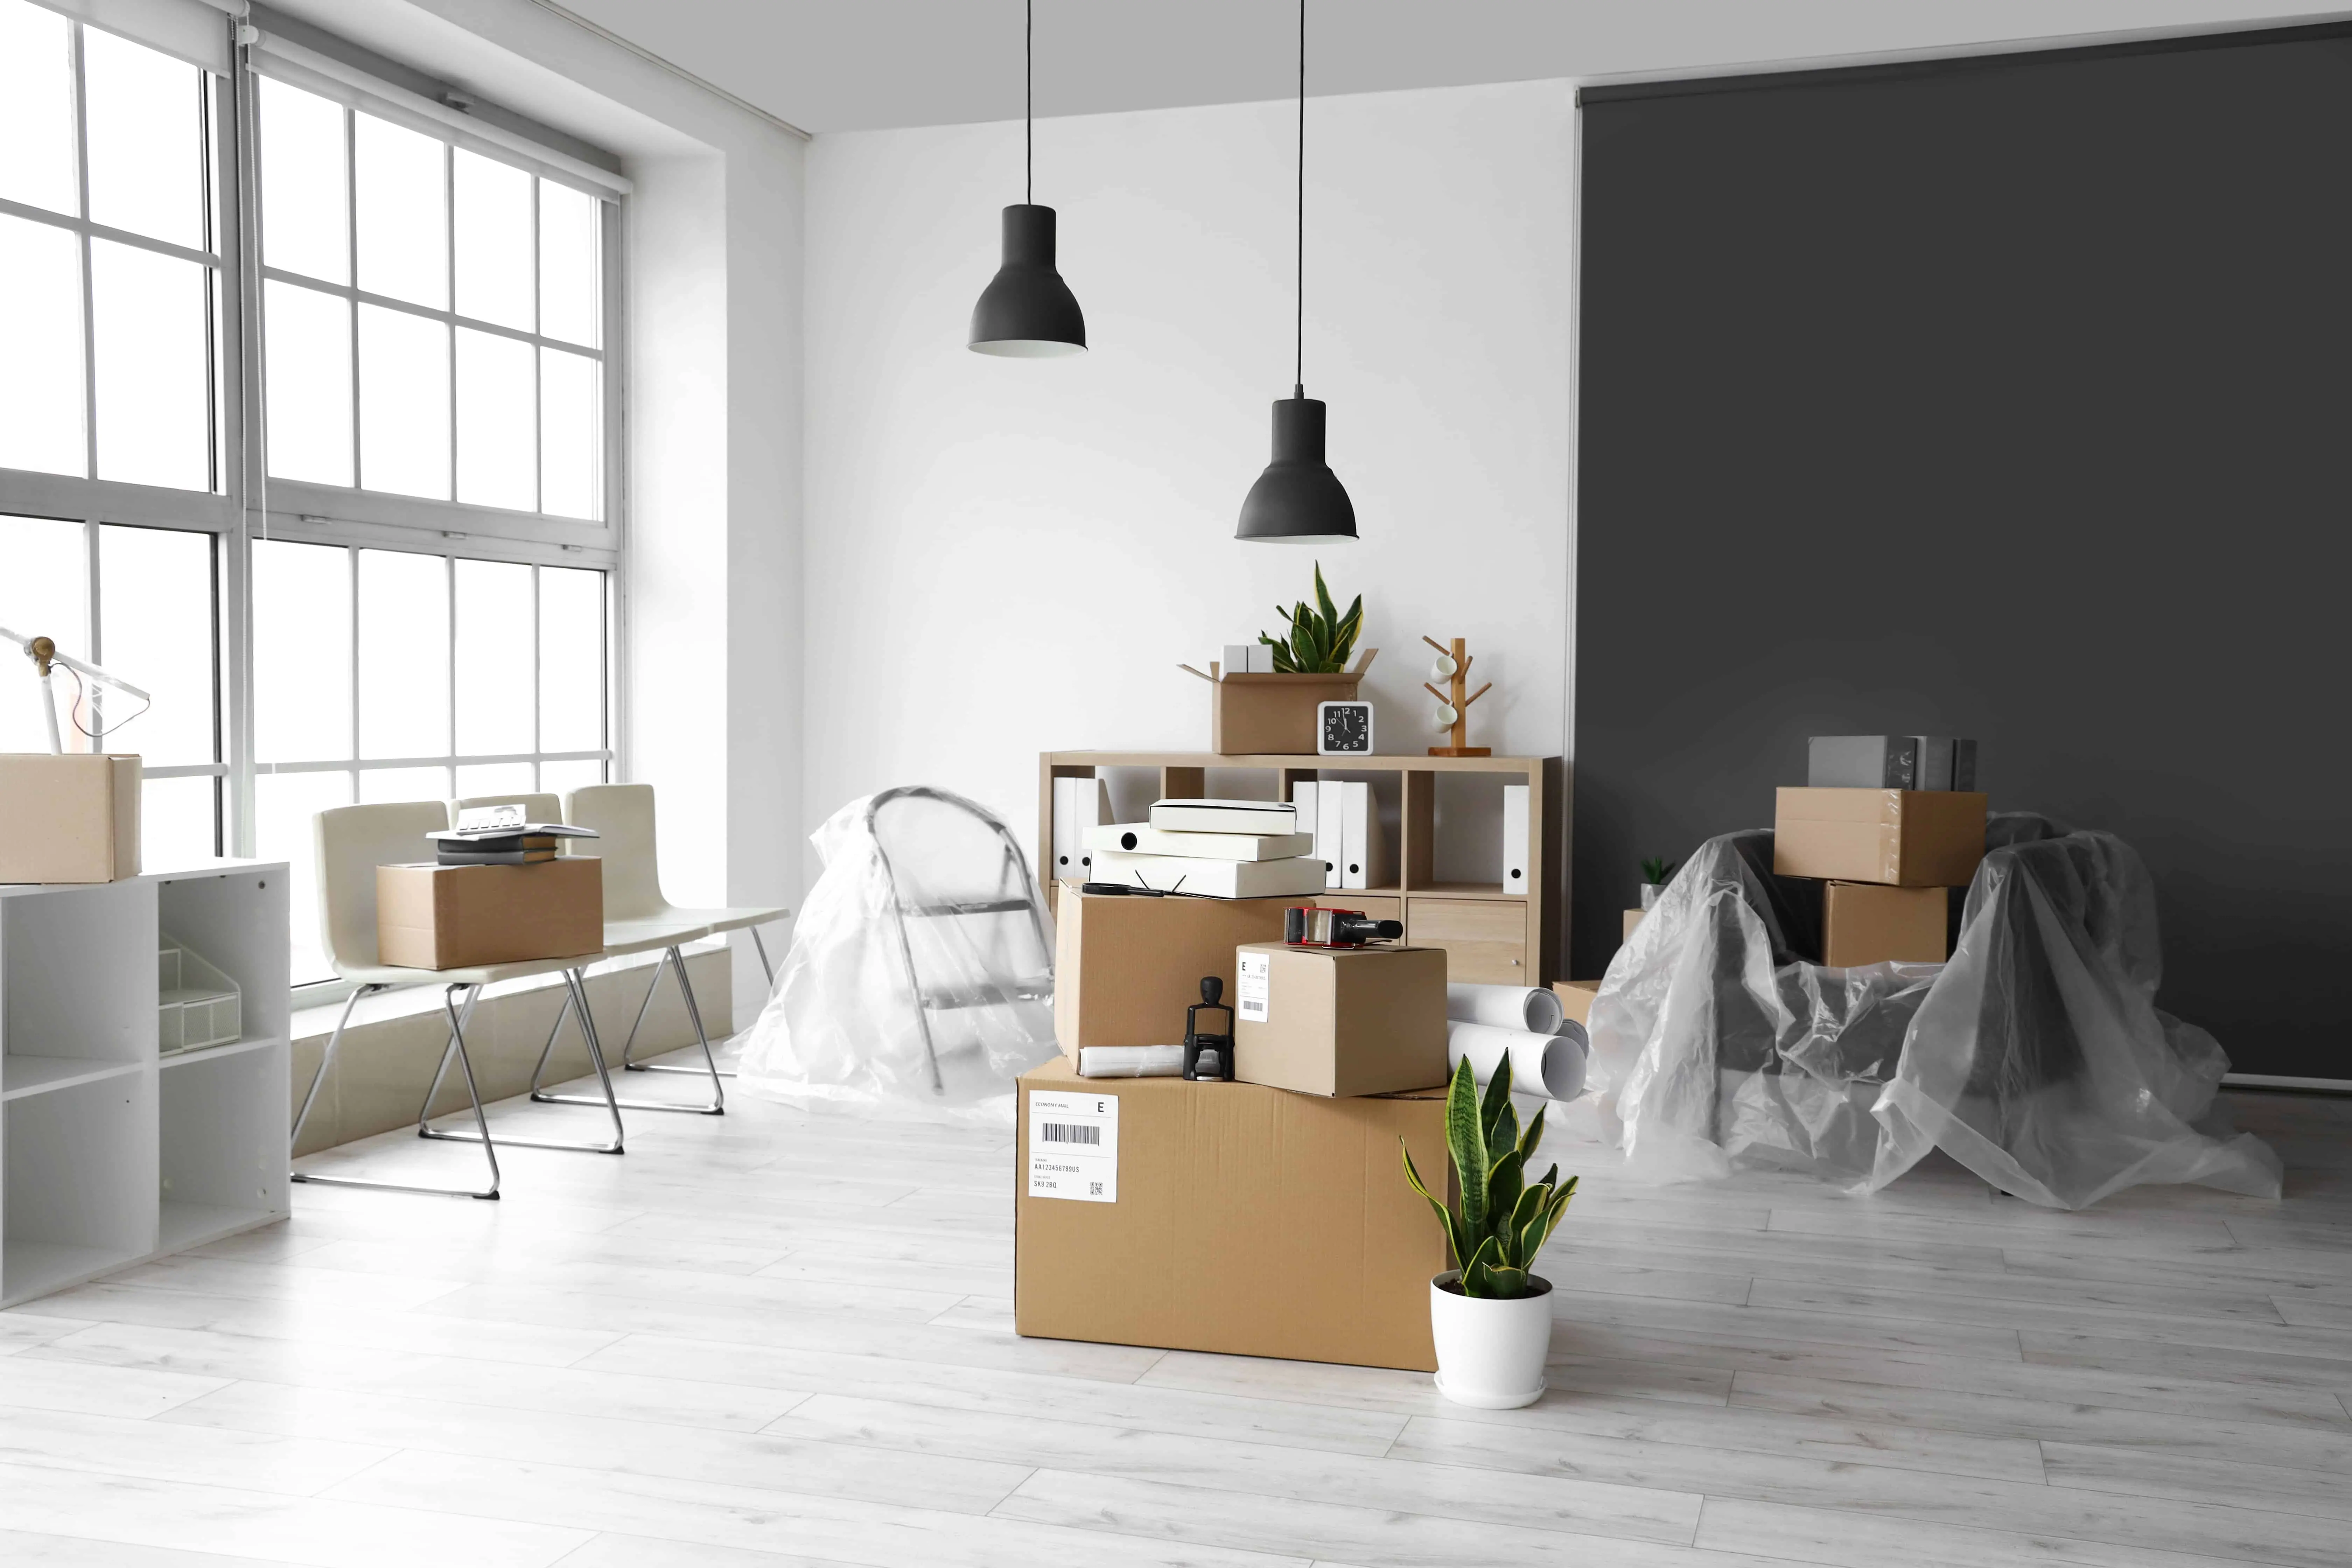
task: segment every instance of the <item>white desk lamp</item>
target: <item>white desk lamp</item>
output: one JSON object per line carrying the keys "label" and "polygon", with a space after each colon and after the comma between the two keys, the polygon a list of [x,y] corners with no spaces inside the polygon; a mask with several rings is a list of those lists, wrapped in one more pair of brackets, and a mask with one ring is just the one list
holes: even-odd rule
{"label": "white desk lamp", "polygon": [[57,650],[54,640],[45,636],[26,636],[0,626],[0,637],[19,645],[38,669],[39,697],[52,753],[62,754],[64,750],[55,711],[51,678],[54,664],[61,664],[87,679],[112,688],[151,705],[152,699],[148,692],[96,667]]}

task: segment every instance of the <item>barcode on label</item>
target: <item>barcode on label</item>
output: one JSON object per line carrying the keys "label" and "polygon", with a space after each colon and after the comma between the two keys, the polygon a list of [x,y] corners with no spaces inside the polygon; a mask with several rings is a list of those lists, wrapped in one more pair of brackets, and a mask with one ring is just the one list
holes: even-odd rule
{"label": "barcode on label", "polygon": [[1041,1122],[1038,1127],[1039,1141],[1049,1143],[1066,1143],[1099,1146],[1102,1142],[1100,1127],[1095,1125]]}

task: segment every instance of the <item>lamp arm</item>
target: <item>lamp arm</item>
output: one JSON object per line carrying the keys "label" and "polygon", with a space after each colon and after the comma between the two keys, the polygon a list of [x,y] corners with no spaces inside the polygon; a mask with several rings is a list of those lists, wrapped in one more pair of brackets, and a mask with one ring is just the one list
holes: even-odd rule
{"label": "lamp arm", "polygon": [[[143,689],[100,668],[52,648],[47,656],[47,660],[63,665],[86,678],[113,688],[142,701],[152,702],[152,695]],[[0,626],[0,637],[16,644],[37,659],[43,657],[34,652],[32,644],[41,639],[18,633],[5,626]]]}

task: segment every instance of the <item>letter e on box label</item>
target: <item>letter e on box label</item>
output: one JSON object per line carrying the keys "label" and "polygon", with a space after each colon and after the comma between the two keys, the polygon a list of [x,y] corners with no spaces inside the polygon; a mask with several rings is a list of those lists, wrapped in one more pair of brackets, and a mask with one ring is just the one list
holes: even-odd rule
{"label": "letter e on box label", "polygon": [[1118,1196],[1118,1096],[1030,1090],[1028,1107],[1028,1196],[1113,1204]]}
{"label": "letter e on box label", "polygon": [[1269,1022],[1270,973],[1271,953],[1244,952],[1238,955],[1237,1017],[1259,1023]]}

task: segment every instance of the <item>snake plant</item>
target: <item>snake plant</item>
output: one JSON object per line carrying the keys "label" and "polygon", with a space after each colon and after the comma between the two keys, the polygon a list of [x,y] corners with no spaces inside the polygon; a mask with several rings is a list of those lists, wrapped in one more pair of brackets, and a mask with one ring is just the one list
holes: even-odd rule
{"label": "snake plant", "polygon": [[1293,611],[1276,606],[1290,630],[1280,639],[1261,631],[1257,641],[1273,648],[1276,670],[1280,673],[1342,673],[1361,628],[1362,599],[1359,594],[1344,616],[1338,612],[1321,575],[1318,561],[1315,569],[1315,606],[1301,601]]}
{"label": "snake plant", "polygon": [[1640,871],[1643,883],[1650,885],[1664,885],[1668,881],[1675,868],[1677,863],[1669,861],[1661,857],[1649,857],[1640,861]]}
{"label": "snake plant", "polygon": [[1556,1162],[1540,1182],[1526,1183],[1523,1174],[1543,1135],[1544,1111],[1539,1109],[1522,1134],[1510,1097],[1510,1070],[1507,1056],[1500,1062],[1481,1100],[1469,1060],[1458,1064],[1447,1094],[1444,1121],[1450,1155],[1461,1196],[1452,1210],[1428,1191],[1400,1139],[1406,1180],[1430,1205],[1441,1225],[1465,1294],[1472,1298],[1513,1299],[1528,1295],[1534,1260],[1559,1221],[1578,1185],[1574,1175],[1561,1184]]}

